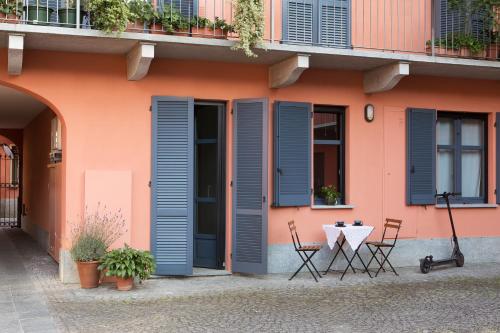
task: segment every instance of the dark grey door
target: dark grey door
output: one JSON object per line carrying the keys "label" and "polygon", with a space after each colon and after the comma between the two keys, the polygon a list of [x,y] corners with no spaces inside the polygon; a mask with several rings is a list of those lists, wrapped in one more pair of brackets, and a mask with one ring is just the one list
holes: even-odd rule
{"label": "dark grey door", "polygon": [[151,248],[157,264],[156,275],[191,275],[193,264],[193,184],[194,102],[192,98],[186,97],[157,97],[152,98],[152,195]]}
{"label": "dark grey door", "polygon": [[232,268],[233,272],[263,274],[267,273],[267,231],[268,192],[267,188],[268,160],[268,99],[253,99],[251,100],[237,100],[233,102],[233,205],[233,228]]}
{"label": "dark grey door", "polygon": [[224,104],[195,102],[195,109],[195,185],[194,204],[195,212],[194,235],[194,266],[209,268],[223,268],[225,253],[225,195],[225,171],[224,113]]}

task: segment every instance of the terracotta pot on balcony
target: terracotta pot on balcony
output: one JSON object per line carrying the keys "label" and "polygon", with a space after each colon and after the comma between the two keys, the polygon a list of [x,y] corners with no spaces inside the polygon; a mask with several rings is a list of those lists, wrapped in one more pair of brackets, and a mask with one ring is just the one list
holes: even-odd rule
{"label": "terracotta pot on balcony", "polygon": [[[436,56],[446,56],[455,57],[459,56],[459,50],[455,50],[451,48],[436,46],[434,50]],[[431,55],[432,53],[432,48],[429,46],[427,46],[426,50],[427,54]]]}
{"label": "terracotta pot on balcony", "polygon": [[227,30],[223,30],[220,28],[214,28],[216,29],[212,31],[212,33],[216,39],[227,39],[228,33],[228,31]]}
{"label": "terracotta pot on balcony", "polygon": [[203,38],[212,38],[213,36],[213,31],[207,27],[202,27],[204,28],[198,27],[192,27],[191,32],[192,37]]}
{"label": "terracotta pot on balcony", "polygon": [[0,14],[0,22],[6,23],[17,24],[19,21],[19,17],[14,14]]}
{"label": "terracotta pot on balcony", "polygon": [[132,277],[126,278],[116,277],[116,282],[117,290],[122,291],[128,291],[132,289],[134,284],[134,278]]}
{"label": "terracotta pot on balcony", "polygon": [[145,25],[143,21],[136,20],[135,22],[128,22],[126,30],[128,32],[144,32],[145,28]]}
{"label": "terracotta pot on balcony", "polygon": [[179,28],[180,29],[176,29],[175,34],[183,36],[190,36],[190,30],[189,28],[185,29]]}
{"label": "terracotta pot on balcony", "polygon": [[163,29],[163,27],[161,23],[152,23],[150,26],[150,33],[153,34],[166,34],[166,33]]}
{"label": "terracotta pot on balcony", "polygon": [[487,59],[494,60],[500,59],[500,44],[491,44],[485,49],[486,57]]}
{"label": "terracotta pot on balcony", "polygon": [[80,280],[81,288],[86,289],[94,288],[98,287],[99,279],[99,273],[98,269],[99,263],[98,261],[82,262],[78,261],[76,262],[77,266]]}

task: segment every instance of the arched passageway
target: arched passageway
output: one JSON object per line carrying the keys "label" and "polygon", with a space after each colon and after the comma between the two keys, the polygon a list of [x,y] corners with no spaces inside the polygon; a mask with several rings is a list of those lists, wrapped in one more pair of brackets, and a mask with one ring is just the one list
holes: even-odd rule
{"label": "arched passageway", "polygon": [[0,99],[2,103],[0,111],[0,227],[19,227],[28,234],[57,261],[59,260],[59,250],[61,246],[62,224],[63,181],[64,177],[63,158],[63,121],[54,108],[42,98],[18,88],[0,83]]}

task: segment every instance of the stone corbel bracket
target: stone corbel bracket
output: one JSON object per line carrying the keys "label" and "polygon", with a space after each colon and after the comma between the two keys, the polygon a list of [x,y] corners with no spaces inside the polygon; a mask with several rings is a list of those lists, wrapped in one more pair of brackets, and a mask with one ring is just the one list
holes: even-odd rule
{"label": "stone corbel bracket", "polygon": [[140,42],[130,50],[127,55],[127,76],[128,80],[133,81],[140,80],[145,77],[148,73],[151,62],[154,58],[155,52],[155,43]]}
{"label": "stone corbel bracket", "polygon": [[24,40],[25,35],[21,34],[9,34],[8,39],[8,75],[20,75],[22,71],[23,60]]}
{"label": "stone corbel bracket", "polygon": [[310,55],[304,54],[297,54],[287,59],[273,65],[269,67],[269,84],[270,88],[281,88],[289,86],[295,83],[299,78],[303,71],[309,68],[309,59]]}
{"label": "stone corbel bracket", "polygon": [[402,78],[409,75],[409,63],[405,62],[397,62],[373,69],[364,73],[364,90],[366,94],[372,93],[376,93],[390,90],[396,86]]}

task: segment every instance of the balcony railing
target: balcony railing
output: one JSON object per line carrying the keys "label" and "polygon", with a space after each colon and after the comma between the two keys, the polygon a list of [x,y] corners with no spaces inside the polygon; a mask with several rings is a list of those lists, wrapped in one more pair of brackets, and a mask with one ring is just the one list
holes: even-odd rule
{"label": "balcony railing", "polygon": [[[351,48],[357,50],[371,50],[399,53],[426,54],[437,56],[500,60],[500,7],[494,7],[490,12],[472,11],[461,8],[454,8],[445,0],[264,0],[265,24],[264,39],[268,42],[339,48]],[[138,21],[129,23],[126,31],[140,33],[167,34],[205,38],[238,39],[237,35],[232,28],[234,17],[236,0],[161,0],[161,2],[154,1],[153,7],[160,14],[148,24]],[[84,10],[82,5],[84,0],[25,0],[21,2],[14,0],[6,0],[6,6],[0,1],[0,23],[11,23],[62,27],[80,29],[93,29],[92,14]]]}

